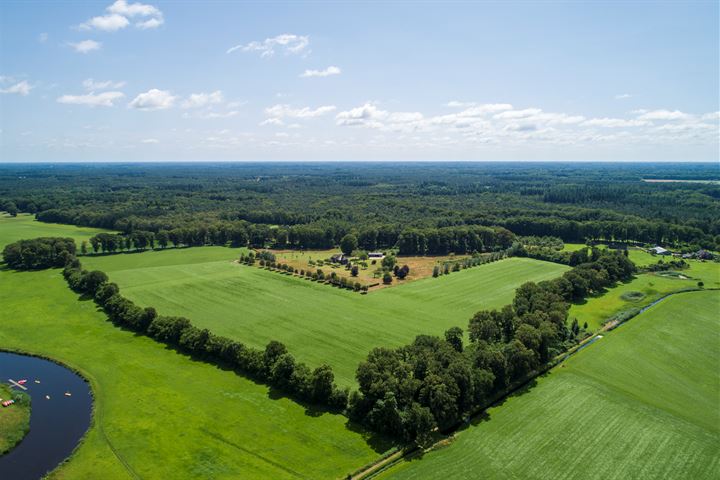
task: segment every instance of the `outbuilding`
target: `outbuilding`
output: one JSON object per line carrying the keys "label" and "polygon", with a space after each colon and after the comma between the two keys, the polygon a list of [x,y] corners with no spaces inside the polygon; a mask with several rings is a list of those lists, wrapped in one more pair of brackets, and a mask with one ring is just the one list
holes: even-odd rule
{"label": "outbuilding", "polygon": [[656,246],[650,249],[650,253],[653,253],[659,255],[671,255],[670,251],[664,248],[659,246]]}

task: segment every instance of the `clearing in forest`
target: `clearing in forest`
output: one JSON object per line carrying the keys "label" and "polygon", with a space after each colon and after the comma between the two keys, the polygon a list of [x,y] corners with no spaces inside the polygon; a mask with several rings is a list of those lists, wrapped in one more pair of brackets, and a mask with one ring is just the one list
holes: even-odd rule
{"label": "clearing in forest", "polygon": [[418,334],[441,334],[450,327],[457,326],[465,329],[471,316],[480,309],[501,307],[511,302],[516,288],[526,282],[553,279],[569,268],[562,265],[525,258],[512,258],[467,269],[437,278],[429,278],[363,295],[294,277],[234,263],[240,251],[221,247],[200,247],[196,248],[82,258],[84,268],[104,270],[113,282],[118,283],[123,294],[140,305],[156,307],[160,314],[186,316],[197,326],[261,349],[271,340],[278,340],[286,344],[295,358],[313,367],[326,362],[333,367],[339,385],[354,386],[355,370],[371,349],[382,346],[393,347],[408,343]]}

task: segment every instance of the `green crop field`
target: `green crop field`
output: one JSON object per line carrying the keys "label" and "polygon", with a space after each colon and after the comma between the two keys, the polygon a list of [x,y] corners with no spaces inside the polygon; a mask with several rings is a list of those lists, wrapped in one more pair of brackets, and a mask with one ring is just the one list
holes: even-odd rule
{"label": "green crop field", "polygon": [[667,299],[582,351],[538,381],[535,387],[508,399],[501,405],[490,409],[486,417],[460,433],[450,446],[427,454],[422,459],[405,462],[387,471],[383,478],[407,479],[528,478],[552,480],[578,478],[593,479],[660,478],[712,479],[720,477],[720,458],[717,454],[720,441],[720,379],[716,373],[720,360],[720,293],[707,291],[678,294]]}
{"label": "green crop field", "polygon": [[95,424],[72,460],[60,468],[55,478],[95,478],[102,471],[102,478],[131,478],[108,445],[142,478],[337,478],[374,459],[389,445],[366,438],[357,427],[349,427],[344,416],[311,411],[286,398],[279,398],[267,388],[235,374],[179,354],[150,339],[120,329],[109,323],[90,301],[80,301],[68,288],[59,271],[17,272],[0,270],[0,346],[49,356],[80,370],[91,380],[96,402]]}
{"label": "green crop field", "polygon": [[188,248],[135,254],[83,258],[85,267],[105,271],[113,282],[119,283],[124,295],[141,305],[155,306],[161,314],[186,316],[199,326],[259,348],[263,347],[271,340],[283,341],[296,358],[313,367],[325,362],[333,366],[338,384],[353,385],[356,367],[373,347],[402,345],[420,333],[439,334],[453,325],[465,328],[470,317],[481,308],[499,308],[510,302],[515,289],[524,282],[550,279],[560,275],[568,268],[561,265],[524,258],[513,258],[469,269],[439,278],[430,278],[364,295],[257,268],[232,263],[240,251],[219,247]]}
{"label": "green crop field", "polygon": [[[667,294],[688,289],[697,288],[698,281],[703,281],[706,288],[720,288],[720,263],[691,260],[689,269],[680,271],[686,279],[668,276],[657,273],[639,274],[631,282],[623,283],[599,296],[587,299],[586,303],[572,305],[568,315],[570,319],[577,318],[580,325],[587,321],[589,330],[596,330],[606,321],[614,315],[629,309],[647,305]],[[638,292],[642,294],[641,298],[634,300],[626,295],[632,292]]]}
{"label": "green crop field", "polygon": [[106,231],[100,229],[80,227],[70,225],[52,224],[40,222],[36,221],[33,215],[25,214],[20,214],[16,217],[12,217],[4,213],[0,213],[0,249],[7,244],[23,239],[28,239],[51,236],[74,238],[79,248],[81,242],[99,233]]}

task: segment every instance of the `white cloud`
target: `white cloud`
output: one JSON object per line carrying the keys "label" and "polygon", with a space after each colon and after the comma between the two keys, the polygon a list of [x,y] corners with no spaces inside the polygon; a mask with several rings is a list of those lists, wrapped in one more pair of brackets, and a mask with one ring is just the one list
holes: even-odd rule
{"label": "white cloud", "polygon": [[148,20],[138,22],[134,25],[138,28],[143,30],[156,28],[164,24],[164,19],[161,17],[157,18],[152,18]]}
{"label": "white cloud", "polygon": [[650,125],[651,123],[645,120],[612,118],[593,118],[582,122],[582,126],[592,126],[612,128],[637,127]]}
{"label": "white cloud", "polygon": [[83,95],[64,95],[58,98],[57,102],[65,104],[84,105],[94,107],[99,106],[110,107],[114,106],[114,102],[124,97],[123,92],[113,91],[108,92],[104,92],[97,94],[93,92]]}
{"label": "white cloud", "polygon": [[48,33],[44,32],[38,35],[38,42],[43,43],[45,43],[48,39]]}
{"label": "white cloud", "polygon": [[160,143],[158,139],[152,138],[141,139],[141,143],[146,144],[156,144]]}
{"label": "white cloud", "polygon": [[677,110],[672,111],[662,109],[653,111],[639,110],[632,112],[641,114],[637,118],[640,120],[646,120],[650,121],[657,120],[662,121],[685,120],[692,118],[687,114]]}
{"label": "white cloud", "polygon": [[285,117],[302,119],[318,117],[333,111],[337,108],[333,105],[321,106],[315,109],[312,109],[308,107],[298,108],[293,108],[288,105],[279,104],[265,109],[265,113],[270,117],[277,118],[285,118]]}
{"label": "white cloud", "polygon": [[152,5],[139,3],[133,3],[129,4],[124,0],[118,0],[106,8],[107,14],[99,16],[93,17],[79,26],[80,30],[99,30],[112,32],[126,28],[130,23],[130,19],[139,18],[134,25],[140,29],[147,29],[156,28],[163,24],[164,20],[162,12],[156,7]]}
{"label": "white cloud", "polygon": [[199,108],[214,104],[218,104],[223,102],[224,98],[222,92],[218,90],[211,93],[206,93],[204,92],[192,94],[183,102],[182,107],[185,108]]}
{"label": "white cloud", "polygon": [[118,0],[106,9],[112,13],[121,15],[132,18],[138,16],[142,17],[153,16],[162,16],[162,12],[153,5],[137,3],[128,4],[126,0]]}
{"label": "white cloud", "polygon": [[540,114],[543,110],[536,108],[528,108],[521,110],[511,110],[505,111],[497,114],[492,118],[499,119],[522,119],[531,117]]}
{"label": "white cloud", "polygon": [[309,37],[292,34],[284,34],[269,38],[262,41],[254,41],[247,44],[239,44],[228,49],[226,53],[231,53],[237,50],[241,50],[245,52],[260,52],[262,57],[268,57],[274,55],[277,49],[282,51],[287,54],[298,54],[303,52],[309,45]]}
{"label": "white cloud", "polygon": [[476,105],[476,103],[474,102],[463,102],[455,100],[446,103],[445,106],[453,108],[458,108],[471,107]]}
{"label": "white cloud", "polygon": [[92,40],[85,40],[75,43],[69,43],[70,46],[74,48],[76,52],[86,54],[93,51],[101,49],[102,43]]}
{"label": "white cloud", "polygon": [[330,66],[323,70],[306,70],[299,76],[303,78],[316,77],[326,77],[334,75],[338,75],[341,74],[341,68],[334,66]]}
{"label": "white cloud", "polygon": [[704,114],[701,116],[701,120],[720,120],[720,111],[715,111],[717,112],[712,112]]}
{"label": "white cloud", "polygon": [[623,93],[621,94],[616,94],[614,98],[618,100],[623,99],[631,98],[632,96],[631,94],[627,93]]}
{"label": "white cloud", "polygon": [[124,16],[116,14],[109,14],[111,15],[96,16],[81,24],[79,28],[83,30],[93,30],[91,29],[113,32],[124,28],[129,25],[129,20]]}
{"label": "white cloud", "polygon": [[0,89],[0,93],[7,94],[18,94],[23,96],[27,96],[33,88],[28,82],[23,80],[8,87],[3,89]]}
{"label": "white cloud", "polygon": [[118,82],[108,81],[96,81],[92,78],[88,78],[82,82],[83,87],[84,87],[89,91],[101,90],[110,89],[115,89],[122,88],[127,83],[123,81]]}
{"label": "white cloud", "polygon": [[284,122],[278,118],[269,118],[259,123],[259,126],[265,126],[269,125],[278,126],[283,126]]}
{"label": "white cloud", "polygon": [[374,104],[367,103],[363,105],[347,111],[339,112],[336,116],[336,124],[342,126],[364,126],[378,128],[384,125],[380,122],[387,118],[389,114],[388,112],[377,108]]}
{"label": "white cloud", "polygon": [[141,93],[130,102],[129,107],[144,110],[158,110],[172,108],[177,97],[174,96],[168,91],[156,89],[152,89],[144,93]]}

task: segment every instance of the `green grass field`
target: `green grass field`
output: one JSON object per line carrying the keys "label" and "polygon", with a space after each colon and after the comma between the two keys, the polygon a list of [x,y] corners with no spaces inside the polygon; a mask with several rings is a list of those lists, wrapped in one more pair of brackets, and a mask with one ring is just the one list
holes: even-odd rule
{"label": "green grass field", "polygon": [[83,258],[84,267],[106,271],[112,281],[117,282],[126,296],[141,305],[156,307],[161,314],[186,316],[199,326],[259,348],[263,347],[271,340],[283,341],[296,358],[313,367],[325,362],[333,367],[339,385],[354,385],[355,368],[375,346],[399,346],[410,341],[419,333],[440,334],[453,325],[466,328],[469,318],[479,309],[501,307],[511,302],[515,289],[524,282],[545,280],[559,276],[568,268],[561,265],[524,258],[514,258],[480,266],[439,278],[429,278],[363,295],[260,269],[231,263],[240,251],[218,247],[204,247],[133,254]]}
{"label": "green grass field", "polygon": [[11,217],[5,213],[0,213],[0,250],[7,244],[23,239],[30,239],[50,236],[75,238],[78,248],[83,240],[88,240],[93,236],[106,230],[68,225],[54,224],[45,223],[36,221],[33,215],[27,214],[20,214],[16,217]]}
{"label": "green grass field", "polygon": [[[91,382],[95,397],[94,424],[70,461],[53,473],[52,478],[69,479],[92,478],[131,479],[128,467],[141,478],[294,479],[338,478],[371,461],[390,446],[385,440],[371,438],[341,416],[314,411],[277,395],[268,388],[230,372],[186,357],[150,339],[112,326],[91,301],[82,301],[68,288],[59,270],[24,272],[0,270],[0,348],[26,351],[51,357],[81,371]],[[0,247],[25,236],[11,230],[15,219],[0,223]],[[41,235],[64,235],[68,230],[63,226],[48,225]]]}
{"label": "green grass field", "polygon": [[8,407],[0,407],[0,455],[12,449],[16,444],[22,440],[29,430],[29,426],[31,410],[30,396],[24,393],[13,391],[9,386],[2,384],[0,387],[0,401],[4,401],[12,399],[16,399],[16,403]]}
{"label": "green grass field", "polygon": [[[617,313],[636,307],[640,307],[649,304],[667,294],[696,287],[698,281],[703,281],[706,288],[720,288],[720,263],[691,260],[689,269],[680,271],[685,276],[691,277],[686,279],[675,278],[656,274],[640,274],[629,282],[623,283],[609,290],[600,296],[587,299],[586,303],[572,305],[568,315],[570,319],[577,318],[580,325],[587,321],[589,330],[595,330],[601,327],[604,322]],[[632,301],[622,297],[630,292],[640,292],[644,295],[640,300]]]}
{"label": "green grass field", "polygon": [[536,386],[506,400],[502,405],[489,409],[487,417],[459,433],[455,442],[420,459],[402,463],[386,472],[383,477],[395,480],[418,479],[518,478],[549,479],[652,479],[668,478],[711,479],[720,477],[720,458],[717,453],[720,440],[720,381],[716,369],[720,361],[720,293],[706,291],[680,294],[670,297],[585,349],[539,380]]}
{"label": "green grass field", "polygon": [[183,356],[148,338],[124,331],[110,324],[90,301],[80,301],[68,288],[59,271],[17,272],[0,270],[0,347],[23,350],[52,357],[80,370],[91,380],[96,399],[95,424],[73,459],[58,471],[56,478],[94,478],[102,471],[102,478],[130,478],[106,440],[141,478],[338,478],[372,460],[388,445],[372,446],[359,431],[349,429],[343,416],[313,412],[286,398],[278,398],[267,388],[228,371]]}

